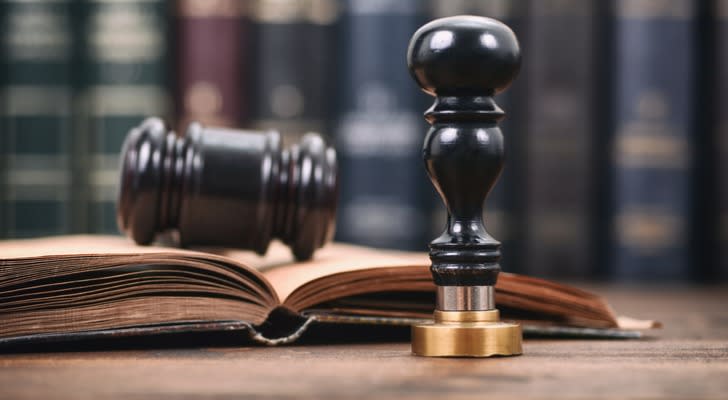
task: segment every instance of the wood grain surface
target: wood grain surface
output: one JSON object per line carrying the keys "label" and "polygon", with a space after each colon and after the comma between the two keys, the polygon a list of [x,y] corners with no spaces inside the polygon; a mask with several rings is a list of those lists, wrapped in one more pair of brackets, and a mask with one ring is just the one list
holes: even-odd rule
{"label": "wood grain surface", "polygon": [[287,346],[273,348],[253,347],[172,348],[143,350],[26,352],[0,355],[0,399],[45,398],[99,399],[112,398],[136,399],[195,398],[408,398],[417,399],[440,398],[706,398],[725,399],[728,395],[728,288],[696,288],[658,287],[642,289],[592,287],[605,295],[619,312],[635,317],[660,319],[666,327],[643,340],[619,341],[591,340],[526,340],[522,357],[482,359],[430,359],[411,356],[408,343],[385,343]]}

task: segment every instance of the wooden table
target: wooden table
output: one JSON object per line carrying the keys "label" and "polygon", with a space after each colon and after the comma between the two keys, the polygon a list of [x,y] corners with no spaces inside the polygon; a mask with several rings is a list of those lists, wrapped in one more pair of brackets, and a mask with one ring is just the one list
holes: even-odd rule
{"label": "wooden table", "polygon": [[0,354],[0,399],[23,398],[100,398],[151,399],[207,397],[216,398],[354,398],[377,397],[424,399],[431,398],[636,398],[728,398],[728,288],[697,288],[657,287],[648,289],[602,288],[595,289],[606,296],[619,312],[635,317],[660,319],[666,326],[652,338],[634,341],[574,340],[527,340],[524,345],[525,355],[520,357],[485,359],[429,359],[410,356],[408,343],[313,345],[270,348],[254,347],[83,352]]}

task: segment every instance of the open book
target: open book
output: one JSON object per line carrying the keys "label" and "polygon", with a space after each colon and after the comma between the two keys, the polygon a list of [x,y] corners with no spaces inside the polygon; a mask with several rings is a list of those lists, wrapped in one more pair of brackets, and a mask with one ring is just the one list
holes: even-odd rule
{"label": "open book", "polygon": [[[269,344],[295,341],[311,323],[409,324],[431,318],[434,302],[434,290],[426,254],[379,250],[341,244],[330,244],[316,253],[312,262],[294,262],[289,250],[280,244],[273,244],[264,258],[247,251],[220,249],[193,251],[163,247],[141,247],[124,238],[108,236],[68,236],[0,242],[0,344],[106,335],[140,335],[178,331],[245,330],[253,340]],[[576,288],[536,278],[502,273],[496,287],[496,303],[504,318],[523,321],[525,334],[558,334],[633,337],[637,334],[622,328],[650,328],[650,321],[624,326],[602,298]]]}

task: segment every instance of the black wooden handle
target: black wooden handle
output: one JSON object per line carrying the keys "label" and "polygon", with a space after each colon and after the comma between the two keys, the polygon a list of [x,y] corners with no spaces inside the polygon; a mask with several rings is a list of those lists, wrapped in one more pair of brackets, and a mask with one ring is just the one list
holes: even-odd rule
{"label": "black wooden handle", "polygon": [[444,233],[430,244],[431,269],[435,283],[442,286],[494,286],[500,269],[500,243],[487,233],[482,216],[484,201],[500,175],[503,166],[505,150],[503,137],[497,123],[506,115],[495,103],[493,96],[508,87],[517,74],[520,66],[520,50],[515,34],[503,23],[490,18],[470,16],[458,16],[435,20],[421,27],[410,40],[407,59],[411,75],[424,91],[436,97],[434,104],[424,115],[431,126],[424,143],[423,156],[428,174],[447,207],[448,215],[447,227]]}

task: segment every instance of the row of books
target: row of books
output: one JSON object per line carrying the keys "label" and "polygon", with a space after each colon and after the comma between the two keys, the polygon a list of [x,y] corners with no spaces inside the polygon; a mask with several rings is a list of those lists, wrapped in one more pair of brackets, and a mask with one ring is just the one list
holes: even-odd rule
{"label": "row of books", "polygon": [[116,231],[114,214],[119,150],[126,132],[146,115],[169,115],[168,67],[167,9],[165,1],[3,1],[2,6],[2,129],[0,148],[2,152],[2,171],[0,228],[5,237],[23,237],[74,232],[99,232]]}
{"label": "row of books", "polygon": [[256,129],[274,128],[291,137],[310,130],[324,133],[335,143],[340,159],[341,190],[337,240],[420,251],[444,226],[445,212],[425,174],[420,152],[427,125],[420,116],[432,100],[418,90],[407,71],[404,57],[410,35],[429,18],[470,13],[498,18],[512,26],[522,44],[523,67],[514,85],[496,99],[509,115],[502,125],[509,155],[503,175],[486,204],[486,227],[504,245],[504,269],[536,275],[577,278],[604,277],[645,280],[728,277],[728,135],[725,112],[728,108],[728,0],[587,0],[254,0],[166,1],[160,0],[40,0],[3,2],[2,165],[0,232],[5,237],[75,232],[115,232],[114,203],[119,148],[127,130],[148,115],[165,115],[181,132],[189,121]]}

